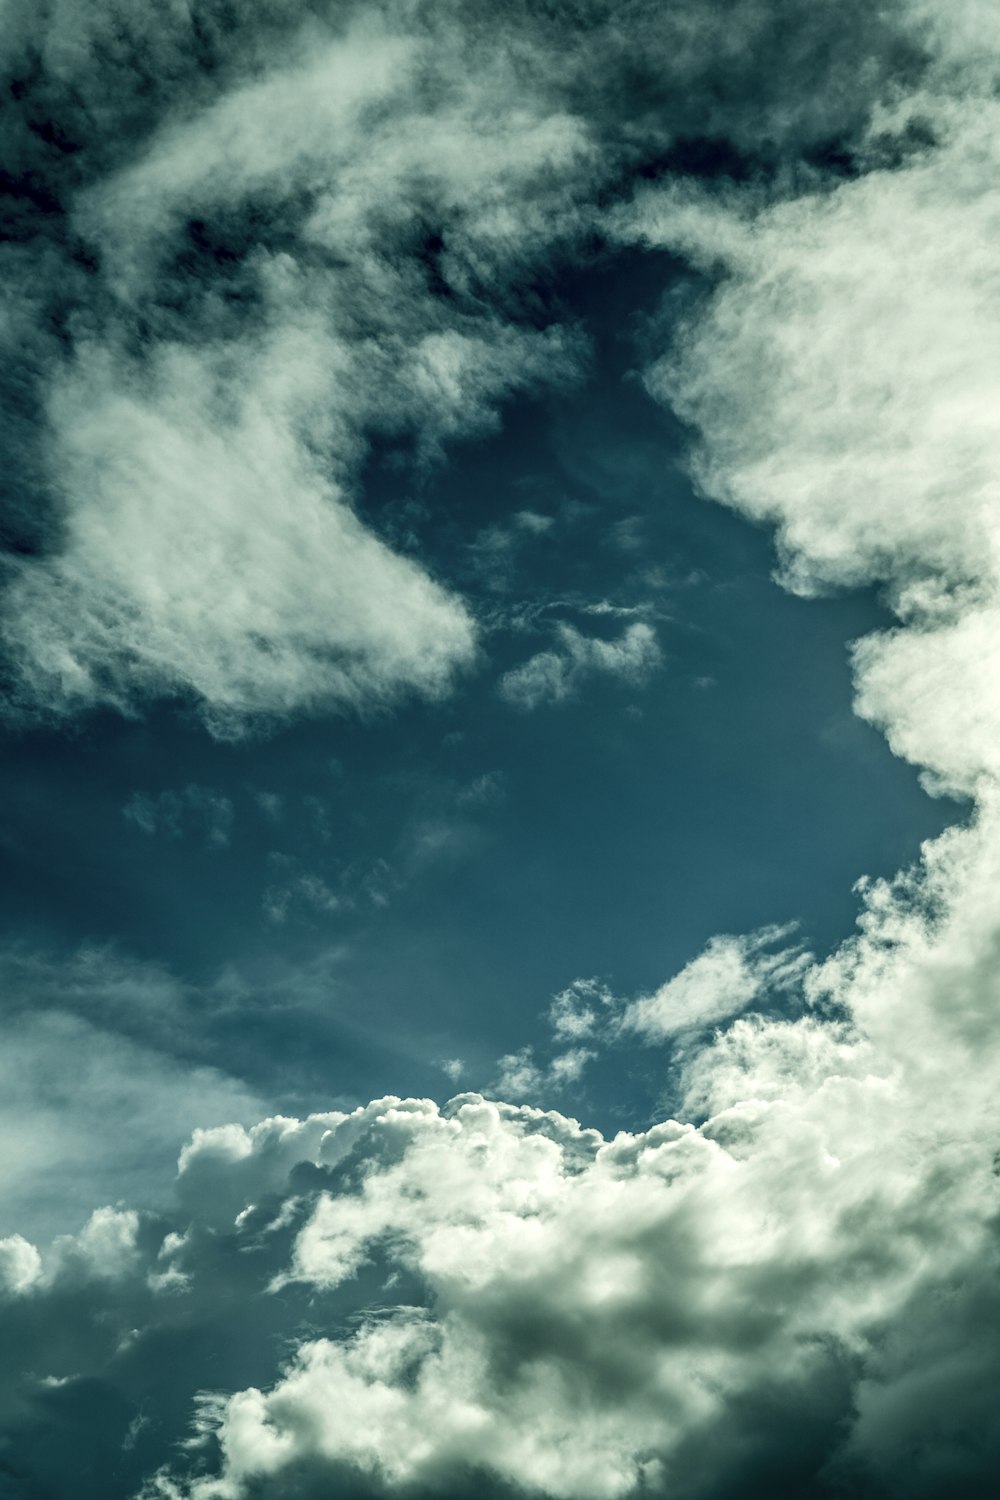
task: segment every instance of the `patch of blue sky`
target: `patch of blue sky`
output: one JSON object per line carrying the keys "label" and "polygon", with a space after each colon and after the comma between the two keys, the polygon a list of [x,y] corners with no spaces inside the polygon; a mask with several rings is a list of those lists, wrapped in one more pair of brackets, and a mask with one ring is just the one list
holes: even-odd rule
{"label": "patch of blue sky", "polygon": [[[548,999],[581,974],[598,976],[620,995],[651,991],[717,934],[797,921],[803,941],[822,953],[852,930],[858,876],[892,874],[957,815],[954,803],[931,800],[880,735],[854,716],[847,644],[888,619],[872,591],[803,602],[775,585],[771,537],[695,494],[683,468],[687,434],[645,394],[639,375],[652,326],[661,340],[671,307],[694,286],[665,255],[637,254],[597,263],[563,289],[561,313],[583,328],[592,346],[587,376],[572,389],[508,405],[499,432],[453,448],[447,463],[428,466],[385,444],[374,449],[357,502],[370,523],[468,600],[480,624],[480,658],[443,702],[411,702],[387,716],[306,719],[235,743],[213,740],[180,704],[155,706],[137,720],[98,712],[69,732],[40,729],[8,736],[1,772],[6,929],[65,954],[84,941],[167,967],[194,997],[187,1022],[166,1044],[184,1059],[221,1063],[277,1106],[300,1111],[392,1091],[444,1097],[453,1087],[488,1085],[500,1056],[545,1043]],[[646,1120],[662,1085],[662,1060],[620,1053],[573,1090],[598,1125]],[[519,698],[503,684],[542,657],[538,691]],[[633,661],[621,643],[640,626],[651,649]]]}

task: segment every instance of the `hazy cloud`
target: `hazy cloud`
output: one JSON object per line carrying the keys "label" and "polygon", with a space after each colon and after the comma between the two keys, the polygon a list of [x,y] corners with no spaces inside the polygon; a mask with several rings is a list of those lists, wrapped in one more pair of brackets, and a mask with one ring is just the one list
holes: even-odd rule
{"label": "hazy cloud", "polygon": [[124,818],[148,835],[162,834],[176,840],[189,828],[200,830],[209,846],[224,847],[229,843],[234,816],[231,800],[210,788],[191,784],[179,791],[167,789],[154,796],[139,792],[134,793],[123,808]]}

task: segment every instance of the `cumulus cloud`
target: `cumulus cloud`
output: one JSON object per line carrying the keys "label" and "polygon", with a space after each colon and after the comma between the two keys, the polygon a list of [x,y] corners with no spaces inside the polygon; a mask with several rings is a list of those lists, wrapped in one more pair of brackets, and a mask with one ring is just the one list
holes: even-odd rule
{"label": "cumulus cloud", "polygon": [[[869,890],[864,931],[826,965],[811,964],[803,976],[815,1009],[800,1020],[738,1020],[691,1054],[685,1066],[686,1108],[708,1116],[700,1129],[672,1122],[607,1142],[562,1116],[461,1096],[443,1113],[427,1103],[383,1101],[347,1117],[262,1127],[259,1137],[204,1134],[185,1157],[185,1171],[236,1172],[246,1197],[273,1189],[292,1145],[306,1142],[321,1173],[279,1283],[344,1289],[371,1258],[385,1256],[425,1288],[418,1303],[366,1322],[353,1335],[307,1340],[273,1387],[232,1396],[217,1412],[222,1476],[177,1480],[178,1493],[201,1497],[276,1493],[310,1473],[318,1490],[342,1473],[380,1493],[417,1483],[450,1494],[470,1471],[552,1497],[746,1493],[742,1465],[811,1483],[820,1472],[852,1477],[864,1493],[937,1494],[962,1474],[978,1494],[998,1437],[979,1404],[972,1433],[964,1409],[966,1378],[998,1380],[989,1333],[972,1330],[967,1312],[995,1275],[991,1224],[998,1205],[990,1105],[996,1076],[982,1049],[996,1001],[992,964],[997,928],[987,901],[969,899],[996,858],[996,809],[988,810],[973,829],[946,836],[909,880]],[[924,1406],[907,1398],[928,1339],[927,1390],[944,1395],[948,1371],[961,1370],[960,1390],[935,1408],[935,1438],[924,1434]],[[921,1459],[893,1481],[893,1464],[909,1443]],[[964,1310],[948,1331],[937,1314],[943,1298]],[[800,1435],[790,1453],[786,1425],[794,1412]]]}
{"label": "cumulus cloud", "polygon": [[[987,1309],[995,1299],[995,1062],[983,1040],[994,1028],[996,917],[981,883],[996,872],[998,808],[988,805],[972,828],[947,834],[906,878],[868,889],[863,930],[827,963],[810,964],[801,977],[812,1007],[801,1019],[739,1019],[690,1051],[684,1064],[685,1108],[702,1126],[670,1121],[608,1140],[563,1115],[461,1095],[443,1110],[427,1101],[384,1099],[357,1110],[199,1131],[182,1155],[172,1238],[113,1221],[95,1237],[116,1247],[118,1288],[100,1293],[126,1303],[169,1265],[177,1274],[144,1304],[149,1330],[201,1311],[220,1256],[253,1269],[260,1313],[301,1291],[313,1298],[312,1329],[267,1381],[201,1405],[202,1444],[149,1479],[146,1493],[211,1500],[321,1492],[339,1483],[362,1495],[511,1485],[560,1500],[609,1500],[630,1494],[747,1495],[760,1483],[850,1484],[864,1494],[941,1496],[957,1484],[984,1496],[1000,1433],[976,1391],[1000,1377]],[[47,1272],[20,1243],[5,1251],[24,1297],[38,1308],[78,1263],[61,1250]]]}
{"label": "cumulus cloud", "polygon": [[[649,381],[699,432],[698,474],[705,491],[777,527],[785,583],[801,591],[879,581],[900,619],[899,629],[858,646],[859,706],[945,787],[977,793],[976,819],[926,847],[920,868],[866,888],[860,933],[825,962],[774,951],[775,940],[720,938],[665,987],[626,1010],[626,1023],[652,1039],[714,1026],[683,1053],[683,1112],[702,1126],[671,1122],[606,1142],[563,1117],[461,1097],[443,1114],[429,1105],[380,1103],[350,1130],[353,1171],[334,1123],[315,1157],[332,1165],[275,1284],[341,1289],[379,1254],[417,1281],[425,1296],[344,1336],[305,1339],[275,1383],[230,1397],[217,1411],[219,1472],[158,1480],[160,1492],[208,1499],[321,1488],[345,1474],[362,1492],[457,1491],[470,1479],[557,1497],[748,1494],[755,1487],[917,1496],[988,1493],[1000,1432],[981,1391],[1000,1387],[990,1324],[996,1301],[995,1089],[998,815],[988,666],[996,586],[994,373],[983,331],[994,323],[992,104],[952,42],[918,97],[871,127],[862,176],[776,203],[757,193],[662,232],[654,215],[639,230],[723,265],[721,282]],[[739,1013],[792,983],[807,1002],[798,1020]],[[554,1014],[565,1035],[590,1035],[597,1008],[576,992]],[[560,665],[537,668],[547,696],[559,696]],[[509,1062],[538,1072],[528,1053]]]}
{"label": "cumulus cloud", "polygon": [[[919,869],[868,889],[861,932],[828,961],[798,966],[809,1009],[798,1019],[741,1016],[690,1047],[682,1065],[683,1117],[608,1140],[564,1115],[461,1095],[443,1110],[428,1101],[384,1099],[353,1111],[198,1130],[181,1156],[176,1205],[156,1219],[106,1214],[47,1254],[15,1239],[1,1251],[9,1293],[35,1330],[71,1295],[81,1310],[73,1337],[74,1371],[130,1394],[115,1418],[124,1434],[139,1408],[136,1345],[145,1346],[142,1410],[155,1419],[186,1381],[198,1444],[170,1455],[163,1432],[136,1439],[147,1494],[213,1500],[328,1492],[335,1484],[373,1497],[418,1488],[445,1495],[513,1486],[558,1500],[611,1500],[631,1494],[749,1495],[763,1483],[897,1495],[987,1494],[1000,1434],[982,1395],[1000,1380],[989,1308],[995,1305],[995,1058],[998,808],[992,797],[974,823],[928,846]],[[192,1405],[207,1382],[199,1344],[171,1331],[198,1326],[212,1340],[241,1317],[260,1375]],[[150,1383],[150,1359],[168,1339],[181,1364]],[[765,950],[750,941],[714,964],[733,971]],[[31,1452],[30,1432],[14,1423],[16,1453]],[[288,1335],[308,1305],[308,1328]]]}
{"label": "cumulus cloud", "polygon": [[546,703],[559,703],[575,695],[582,681],[595,674],[613,676],[633,685],[641,685],[662,662],[662,654],[653,628],[644,622],[633,622],[616,641],[588,636],[562,621],[555,630],[560,649],[541,651],[501,677],[498,687],[501,696],[514,707],[528,712]]}

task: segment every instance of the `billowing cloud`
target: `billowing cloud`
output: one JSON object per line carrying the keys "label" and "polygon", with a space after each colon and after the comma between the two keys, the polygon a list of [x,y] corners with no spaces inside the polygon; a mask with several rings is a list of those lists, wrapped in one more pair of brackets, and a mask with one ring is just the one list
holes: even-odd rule
{"label": "billowing cloud", "polygon": [[[630,1494],[749,1495],[762,1483],[853,1485],[861,1494],[939,1496],[956,1485],[985,1496],[1000,1433],[980,1394],[1000,1377],[988,1308],[995,1304],[995,1060],[984,1042],[995,1026],[995,911],[975,893],[996,870],[997,810],[991,803],[972,828],[946,835],[909,879],[869,889],[863,932],[825,964],[811,964],[802,977],[812,1008],[801,1020],[742,1017],[686,1057],[684,1110],[704,1124],[668,1122],[609,1140],[561,1115],[459,1095],[444,1111],[427,1101],[383,1099],[358,1110],[199,1131],[181,1157],[177,1208],[160,1228],[110,1218],[86,1233],[108,1251],[100,1297],[142,1313],[135,1337],[153,1349],[169,1325],[212,1317],[206,1305],[222,1264],[242,1262],[256,1291],[243,1310],[269,1328],[286,1298],[311,1297],[311,1330],[264,1383],[202,1402],[200,1445],[165,1462],[144,1493],[207,1500],[322,1493],[339,1484],[357,1494],[453,1493],[510,1486],[559,1500],[611,1500]],[[4,1246],[11,1298],[38,1313],[81,1260],[69,1241],[37,1260],[23,1242]],[[124,1354],[101,1352],[102,1381],[133,1383]],[[186,1378],[204,1384],[196,1356]]]}
{"label": "billowing cloud", "polygon": [[[995,1227],[1000,1195],[995,1166],[998,840],[988,636],[996,592],[994,367],[985,333],[994,323],[992,151],[982,129],[993,108],[948,56],[923,95],[871,133],[864,176],[775,204],[753,193],[735,208],[688,214],[674,243],[724,226],[702,249],[725,267],[720,285],[649,380],[699,431],[699,475],[705,491],[777,526],[785,580],[798,590],[881,581],[901,626],[857,647],[860,707],[946,786],[979,793],[977,818],[926,848],[921,868],[867,889],[860,934],[822,964],[746,941],[718,939],[678,977],[626,1015],[652,1037],[713,1023],[719,1032],[683,1054],[684,1114],[702,1125],[669,1123],[607,1143],[563,1118],[462,1097],[443,1115],[429,1105],[385,1103],[322,1137],[314,1160],[330,1167],[275,1284],[342,1289],[378,1252],[424,1291],[346,1336],[304,1339],[275,1384],[233,1395],[216,1409],[220,1471],[157,1482],[161,1493],[222,1500],[349,1482],[364,1492],[458,1492],[472,1481],[557,1497],[750,1494],[758,1486],[901,1496],[987,1493],[1000,1435],[982,1392],[1000,1387],[989,1323],[997,1305]],[[735,1015],[794,978],[807,1007],[798,1020]],[[890,133],[907,148],[891,166],[877,161]],[[589,1009],[573,1000],[563,1030]]]}
{"label": "billowing cloud", "polygon": [[[1000,305],[993,250],[1000,221],[994,99],[981,85],[978,47],[958,32],[923,89],[875,120],[865,149],[871,170],[836,188],[762,206],[753,196],[733,212],[703,201],[693,218],[679,202],[677,238],[691,253],[714,254],[724,273],[717,291],[680,332],[674,349],[649,371],[649,387],[688,419],[700,434],[695,470],[705,492],[776,528],[784,583],[803,593],[874,582],[883,586],[902,628],[860,641],[855,650],[859,710],[885,730],[894,749],[929,770],[938,788],[972,793],[984,771],[995,776],[997,703],[994,689],[1000,567],[997,540],[998,371],[993,351],[1000,333]],[[672,241],[672,190],[644,199],[632,228],[653,240]],[[889,141],[902,158],[883,162]]]}

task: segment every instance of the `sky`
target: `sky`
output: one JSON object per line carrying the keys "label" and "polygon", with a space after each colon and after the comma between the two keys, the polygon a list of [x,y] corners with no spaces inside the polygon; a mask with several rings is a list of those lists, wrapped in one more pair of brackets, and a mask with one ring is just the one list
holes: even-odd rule
{"label": "sky", "polygon": [[444,0],[1,0],[0,221],[3,464],[0,485],[0,1500],[812,1500],[933,1500],[991,1495],[998,1471],[1000,953],[1000,275],[997,270],[1000,21],[984,0],[841,0],[512,1]]}

